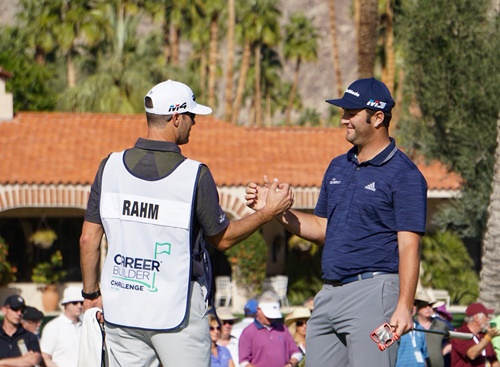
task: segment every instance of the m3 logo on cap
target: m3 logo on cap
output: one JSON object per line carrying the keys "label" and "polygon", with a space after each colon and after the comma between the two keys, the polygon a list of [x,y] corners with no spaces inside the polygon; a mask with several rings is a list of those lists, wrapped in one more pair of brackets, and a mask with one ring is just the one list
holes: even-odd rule
{"label": "m3 logo on cap", "polygon": [[385,102],[382,102],[378,100],[371,99],[367,102],[367,106],[383,109],[385,108],[386,104]]}

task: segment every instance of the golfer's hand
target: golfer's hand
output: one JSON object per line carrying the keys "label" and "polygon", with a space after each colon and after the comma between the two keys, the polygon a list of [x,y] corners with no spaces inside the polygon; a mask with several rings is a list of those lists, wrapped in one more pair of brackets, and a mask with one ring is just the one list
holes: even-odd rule
{"label": "golfer's hand", "polygon": [[246,205],[253,210],[257,210],[261,209],[265,206],[269,189],[271,183],[265,174],[263,180],[263,185],[259,186],[258,184],[252,182],[248,184],[245,191],[246,195],[245,194]]}
{"label": "golfer's hand", "polygon": [[402,306],[398,306],[393,314],[391,318],[390,323],[394,330],[394,333],[400,337],[404,334],[412,330],[414,325],[410,310],[409,310]]}

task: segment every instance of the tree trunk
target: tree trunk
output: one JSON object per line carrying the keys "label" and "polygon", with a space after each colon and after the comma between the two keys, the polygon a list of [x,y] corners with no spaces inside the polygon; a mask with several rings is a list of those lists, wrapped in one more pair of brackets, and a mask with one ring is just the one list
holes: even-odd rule
{"label": "tree trunk", "polygon": [[67,79],[68,87],[71,88],[75,86],[76,84],[76,69],[73,57],[71,50],[70,50],[67,55]]}
{"label": "tree trunk", "polygon": [[340,63],[338,42],[336,32],[336,19],[335,4],[335,0],[329,0],[329,7],[330,29],[330,34],[332,45],[332,59],[333,63],[337,89],[338,97],[342,97],[344,89],[343,87],[341,74]]}
{"label": "tree trunk", "polygon": [[386,27],[385,52],[386,56],[386,64],[384,69],[383,76],[382,80],[387,86],[391,93],[394,94],[395,82],[395,57],[394,44],[393,21],[393,7],[392,0],[386,0],[386,16],[387,20]]}
{"label": "tree trunk", "polygon": [[244,46],[238,83],[235,100],[232,113],[232,117],[231,121],[233,124],[237,124],[239,119],[239,114],[244,96],[244,92],[246,80],[250,64],[251,51],[251,47],[249,42],[247,41]]}
{"label": "tree trunk", "polygon": [[165,60],[165,65],[169,65],[171,57],[171,52],[170,41],[169,32],[170,24],[167,18],[168,17],[165,17],[165,21],[162,28],[163,49],[163,53]]}
{"label": "tree trunk", "polygon": [[267,127],[271,127],[272,125],[272,108],[271,97],[269,89],[269,87],[266,92],[266,96],[265,101],[266,99],[265,120],[265,126]]}
{"label": "tree trunk", "polygon": [[262,113],[262,103],[261,80],[261,45],[259,42],[255,48],[254,60],[255,64],[254,66],[255,68],[255,97],[254,95],[255,101],[254,105],[255,107],[255,125],[260,127],[263,126]]}
{"label": "tree trunk", "polygon": [[227,38],[228,42],[227,59],[226,86],[225,84],[225,107],[224,118],[226,122],[231,120],[233,93],[233,80],[234,68],[235,36],[235,0],[228,0],[228,11]]}
{"label": "tree trunk", "polygon": [[209,59],[208,90],[208,105],[215,109],[215,87],[216,81],[217,59],[217,41],[218,33],[217,14],[211,19],[210,30],[210,38],[209,55]]}
{"label": "tree trunk", "polygon": [[378,37],[378,27],[379,23],[378,8],[378,0],[360,0],[359,32],[358,35],[358,74],[359,78],[366,78],[373,77],[374,71]]}
{"label": "tree trunk", "polygon": [[480,291],[479,299],[487,308],[500,309],[500,275],[498,271],[498,265],[500,262],[500,171],[500,115],[498,115],[496,130],[497,136],[497,145],[495,153],[495,159],[494,174],[492,182],[492,191],[488,208],[487,228],[483,240],[482,267],[480,274],[479,292]]}
{"label": "tree trunk", "polygon": [[207,56],[205,50],[201,49],[200,60],[200,87],[199,100],[204,100],[206,96],[207,87],[207,68],[208,70],[207,63],[208,65]]}
{"label": "tree trunk", "polygon": [[290,92],[289,96],[288,101],[285,119],[285,126],[290,126],[291,114],[291,113],[293,106],[293,102],[295,98],[297,88],[298,84],[299,72],[300,71],[301,59],[299,56],[296,61],[296,65],[294,73],[294,78]]}
{"label": "tree trunk", "polygon": [[171,55],[171,62],[174,66],[179,64],[179,59],[180,37],[180,31],[179,27],[175,25],[171,25],[170,29],[170,33]]}

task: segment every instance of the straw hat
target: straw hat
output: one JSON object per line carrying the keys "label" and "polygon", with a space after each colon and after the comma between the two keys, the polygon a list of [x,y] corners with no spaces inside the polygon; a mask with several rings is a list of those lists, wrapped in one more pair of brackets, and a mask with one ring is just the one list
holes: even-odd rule
{"label": "straw hat", "polygon": [[225,321],[223,320],[229,321],[233,321],[238,319],[231,311],[230,309],[226,308],[217,308],[216,313],[217,311],[217,316],[218,316],[220,320]]}
{"label": "straw hat", "polygon": [[308,319],[312,316],[310,310],[304,307],[300,307],[295,309],[292,313],[288,314],[285,318],[285,322],[286,326],[292,325],[291,324],[295,321],[301,319]]}

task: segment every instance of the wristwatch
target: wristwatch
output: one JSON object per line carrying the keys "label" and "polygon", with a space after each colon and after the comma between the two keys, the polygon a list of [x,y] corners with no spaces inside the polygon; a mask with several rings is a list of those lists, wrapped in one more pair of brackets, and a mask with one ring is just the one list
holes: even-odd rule
{"label": "wristwatch", "polygon": [[84,299],[93,300],[99,297],[101,294],[100,290],[94,291],[96,292],[87,293],[82,290],[81,293],[81,294]]}

